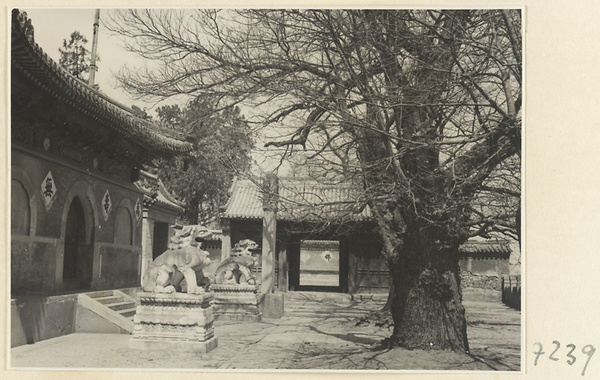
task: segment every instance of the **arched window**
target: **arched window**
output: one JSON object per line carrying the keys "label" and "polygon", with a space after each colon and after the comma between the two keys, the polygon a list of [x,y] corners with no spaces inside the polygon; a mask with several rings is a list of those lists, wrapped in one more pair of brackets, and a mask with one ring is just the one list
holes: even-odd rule
{"label": "arched window", "polygon": [[126,207],[119,207],[116,214],[116,219],[114,237],[114,243],[122,244],[126,244],[133,245],[133,226],[131,213],[129,211]]}
{"label": "arched window", "polygon": [[12,179],[11,184],[11,233],[14,235],[29,235],[30,229],[31,210],[29,197],[22,183],[18,180]]}

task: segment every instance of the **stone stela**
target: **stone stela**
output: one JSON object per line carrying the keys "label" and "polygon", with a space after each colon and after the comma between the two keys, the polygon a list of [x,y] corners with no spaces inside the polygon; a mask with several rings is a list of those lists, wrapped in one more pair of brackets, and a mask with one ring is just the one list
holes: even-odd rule
{"label": "stone stela", "polygon": [[212,297],[209,293],[199,294],[173,293],[160,293],[140,292],[138,296],[140,303],[134,317],[134,331],[129,343],[130,348],[145,350],[173,350],[185,352],[193,352],[206,353],[217,347],[218,341],[214,334],[214,318],[211,303]]}

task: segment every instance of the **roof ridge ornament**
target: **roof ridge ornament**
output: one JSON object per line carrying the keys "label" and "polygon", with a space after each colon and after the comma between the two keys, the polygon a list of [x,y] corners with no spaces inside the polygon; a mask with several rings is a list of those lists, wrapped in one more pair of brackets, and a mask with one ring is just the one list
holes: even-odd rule
{"label": "roof ridge ornament", "polygon": [[22,32],[30,43],[34,45],[34,28],[31,21],[28,17],[27,13],[19,11],[19,9],[13,9],[13,21],[18,23]]}
{"label": "roof ridge ornament", "polygon": [[191,152],[193,145],[172,132],[166,133],[160,130],[158,124],[145,119],[134,117],[133,110],[121,104],[87,83],[74,77],[44,52],[42,48],[33,41],[33,25],[26,12],[22,12],[17,9],[12,10],[12,25],[11,66],[16,68],[35,81],[36,85],[52,96],[63,96],[65,101],[80,112],[86,113],[111,130],[143,149],[150,150],[156,156],[169,156]]}

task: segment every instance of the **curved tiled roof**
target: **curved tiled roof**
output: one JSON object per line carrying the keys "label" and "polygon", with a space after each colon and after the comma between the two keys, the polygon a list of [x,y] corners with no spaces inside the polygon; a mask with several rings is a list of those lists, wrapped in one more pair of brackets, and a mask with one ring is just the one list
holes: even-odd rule
{"label": "curved tiled roof", "polygon": [[[358,191],[349,186],[327,186],[311,180],[307,181],[299,179],[280,179],[279,184],[279,199],[277,219],[288,221],[365,221],[372,218],[372,213],[368,206],[360,207],[358,200]],[[259,185],[251,180],[235,178],[230,191],[230,197],[221,215],[224,219],[260,220],[263,216],[262,195]],[[510,243],[506,240],[497,239],[485,240],[471,239],[459,247],[459,253],[461,257],[475,257],[508,258],[512,251]]]}
{"label": "curved tiled roof", "polygon": [[459,246],[459,252],[461,257],[495,257],[508,258],[512,251],[509,241],[496,239],[485,241],[472,239]]}
{"label": "curved tiled roof", "polygon": [[234,179],[232,187],[230,191],[230,198],[225,206],[222,215],[223,218],[238,219],[260,219],[263,217],[262,198],[260,191],[257,185],[249,180],[244,180]]}
{"label": "curved tiled roof", "polygon": [[[279,187],[278,219],[292,221],[361,221],[370,219],[372,215],[368,206],[358,203],[359,193],[356,189],[346,185],[333,186],[321,184],[311,180],[293,179],[280,179]],[[258,185],[251,180],[235,178],[231,188],[229,201],[224,207],[222,218],[233,219],[261,219],[263,215],[262,199],[263,195]]]}
{"label": "curved tiled roof", "polygon": [[49,57],[34,41],[31,21],[27,19],[27,14],[14,8],[12,13],[11,54],[11,64],[13,70],[18,70],[39,87],[50,95],[98,121],[102,125],[110,129],[139,146],[160,155],[189,152],[193,146],[189,143],[164,134],[159,131],[159,126],[149,121],[133,115],[133,111],[102,94],[91,86],[70,74]]}
{"label": "curved tiled roof", "polygon": [[170,209],[178,213],[182,213],[185,209],[169,192],[158,176],[142,170],[140,173],[140,179],[134,183],[144,194],[145,205],[150,205],[151,208],[154,205],[158,205],[168,209]]}

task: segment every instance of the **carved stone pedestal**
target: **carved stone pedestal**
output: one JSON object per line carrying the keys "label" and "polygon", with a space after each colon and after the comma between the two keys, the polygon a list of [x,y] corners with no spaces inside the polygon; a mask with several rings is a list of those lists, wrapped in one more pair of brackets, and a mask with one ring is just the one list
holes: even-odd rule
{"label": "carved stone pedestal", "polygon": [[259,290],[257,285],[239,284],[215,284],[210,287],[214,297],[213,305],[214,307],[215,318],[219,320],[250,321],[261,321],[262,317],[259,307],[259,301],[258,294]]}
{"label": "carved stone pedestal", "polygon": [[162,294],[156,293],[143,292],[137,294],[141,304],[137,309],[134,318],[134,331],[129,343],[130,348],[145,350],[160,350],[194,352],[206,353],[217,347],[217,339],[214,335],[213,320],[214,322],[213,308],[210,304],[212,297],[209,293],[198,295],[183,293]]}

